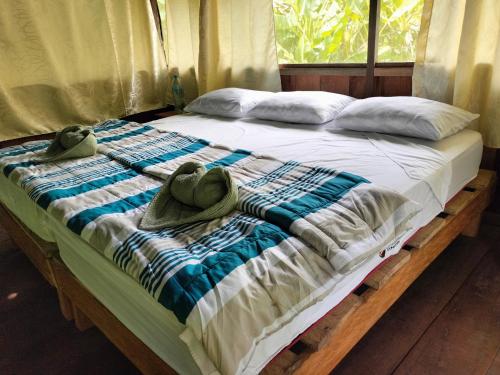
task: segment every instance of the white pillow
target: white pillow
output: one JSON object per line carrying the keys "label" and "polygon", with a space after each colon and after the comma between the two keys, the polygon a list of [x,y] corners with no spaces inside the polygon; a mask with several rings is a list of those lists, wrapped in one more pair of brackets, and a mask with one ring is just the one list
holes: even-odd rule
{"label": "white pillow", "polygon": [[204,114],[238,118],[243,117],[260,102],[273,94],[272,92],[251,90],[236,88],[224,88],[209,92],[197,98],[185,107],[184,111]]}
{"label": "white pillow", "polygon": [[346,107],[335,119],[334,125],[341,128],[359,131],[377,132],[421,138],[431,140],[439,140],[454,134],[465,128],[474,120],[478,118],[479,114],[474,114],[454,106],[432,100],[415,97],[402,96],[400,97],[374,97],[355,101]]}
{"label": "white pillow", "polygon": [[292,92],[281,92],[274,94],[267,100],[261,102],[249,112],[249,116],[261,119],[295,123],[320,124],[330,121],[348,104],[356,99],[344,95],[320,91],[294,91]]}

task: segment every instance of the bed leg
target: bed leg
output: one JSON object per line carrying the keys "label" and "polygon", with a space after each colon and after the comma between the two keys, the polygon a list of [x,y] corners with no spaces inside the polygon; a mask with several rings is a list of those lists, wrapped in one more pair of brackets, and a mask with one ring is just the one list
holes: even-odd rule
{"label": "bed leg", "polygon": [[462,232],[461,234],[468,237],[476,237],[478,234],[481,222],[482,216],[481,212],[474,217],[473,217]]}
{"label": "bed leg", "polygon": [[57,291],[59,302],[60,309],[62,314],[66,320],[73,320],[73,306],[71,301],[58,287]]}
{"label": "bed leg", "polygon": [[94,326],[93,322],[77,307],[73,304],[73,315],[75,323],[75,326],[81,331],[85,331],[90,328]]}

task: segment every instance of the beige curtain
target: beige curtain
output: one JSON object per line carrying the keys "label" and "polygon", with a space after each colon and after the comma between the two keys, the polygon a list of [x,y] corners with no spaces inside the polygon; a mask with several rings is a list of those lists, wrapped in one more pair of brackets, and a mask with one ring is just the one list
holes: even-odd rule
{"label": "beige curtain", "polygon": [[159,5],[165,7],[166,22],[162,28],[166,30],[165,43],[170,73],[179,73],[187,102],[205,92],[224,87],[236,87],[275,91],[281,91],[281,84],[276,51],[272,0],[162,0]]}
{"label": "beige curtain", "polygon": [[163,106],[166,102],[166,62],[148,0],[1,0],[0,15],[0,140],[57,130],[71,123],[92,123],[109,118],[121,116]]}
{"label": "beige curtain", "polygon": [[413,80],[413,95],[450,103],[481,115],[478,125],[486,146],[500,148],[500,0],[425,0],[421,29],[417,46],[417,54]]}

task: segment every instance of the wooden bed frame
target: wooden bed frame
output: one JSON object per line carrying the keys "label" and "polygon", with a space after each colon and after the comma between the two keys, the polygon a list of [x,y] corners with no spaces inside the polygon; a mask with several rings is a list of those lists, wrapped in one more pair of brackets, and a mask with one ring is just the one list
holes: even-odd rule
{"label": "wooden bed frame", "polygon": [[[446,206],[443,212],[416,233],[398,254],[386,260],[380,267],[370,274],[358,288],[302,335],[290,346],[274,358],[261,373],[266,374],[328,374],[442,251],[460,234],[475,236],[479,228],[482,214],[490,202],[495,188],[496,175],[494,171],[480,170],[478,176],[458,193]],[[0,204],[0,218],[15,243],[22,249],[51,285],[57,289],[62,314],[68,319],[73,319],[80,331],[95,325],[123,352],[140,371],[146,374],[172,374],[176,373],[129,330],[80,283],[59,258],[56,246],[40,239],[28,229],[8,210]]]}

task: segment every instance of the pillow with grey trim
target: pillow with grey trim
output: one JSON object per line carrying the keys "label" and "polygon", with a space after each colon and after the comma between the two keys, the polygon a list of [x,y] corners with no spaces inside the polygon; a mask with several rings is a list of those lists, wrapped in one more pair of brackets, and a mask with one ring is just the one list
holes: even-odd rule
{"label": "pillow with grey trim", "polygon": [[254,108],[257,104],[273,95],[272,92],[235,88],[224,88],[209,92],[197,98],[184,108],[185,111],[203,114],[236,118],[245,117],[250,110]]}
{"label": "pillow with grey trim", "polygon": [[477,119],[479,115],[448,104],[422,98],[407,96],[399,97],[374,97],[355,101],[347,106],[337,117],[333,123],[335,127],[358,131],[383,133],[413,137],[436,141],[452,135],[460,131]]}
{"label": "pillow with grey trim", "polygon": [[248,114],[249,117],[255,117],[259,119],[270,120],[292,123],[315,124],[322,124],[333,120],[342,110],[346,106],[356,99],[349,96],[334,93],[319,91],[293,91],[291,92],[281,92],[273,94],[270,98],[257,104]]}

